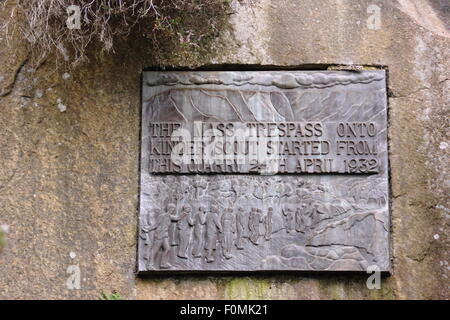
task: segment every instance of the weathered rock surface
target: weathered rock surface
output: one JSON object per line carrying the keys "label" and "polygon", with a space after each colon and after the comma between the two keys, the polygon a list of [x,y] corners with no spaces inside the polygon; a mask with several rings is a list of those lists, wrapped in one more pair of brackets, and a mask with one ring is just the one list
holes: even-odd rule
{"label": "weathered rock surface", "polygon": [[[222,49],[206,57],[199,57],[179,47],[165,63],[179,66],[224,65],[249,65],[238,68],[249,69],[259,65],[316,69],[330,65],[349,64],[387,67],[389,78],[389,134],[392,204],[392,248],[394,275],[383,280],[381,290],[367,290],[365,275],[304,275],[225,277],[186,276],[150,278],[135,278],[139,164],[140,72],[157,62],[145,52],[145,43],[120,43],[115,56],[94,58],[87,64],[69,72],[71,77],[62,77],[66,71],[62,68],[56,71],[50,59],[36,70],[31,70],[26,49],[18,42],[8,49],[5,37],[0,34],[0,152],[2,163],[0,170],[0,224],[9,226],[5,244],[0,253],[0,299],[32,298],[95,299],[102,292],[116,291],[127,298],[157,299],[170,298],[291,299],[448,298],[448,221],[450,213],[448,175],[448,115],[450,96],[450,63],[449,10],[443,1],[422,1],[419,8],[411,5],[409,1],[286,1],[261,0],[249,4],[245,1],[234,1],[235,13],[229,17],[233,29],[224,33],[217,43]],[[366,11],[371,4],[380,7],[381,20],[380,29],[369,29],[368,20],[373,13]],[[79,290],[69,281],[74,269],[77,265],[81,273]],[[351,262],[360,259],[352,252],[346,252]],[[2,21],[9,14],[7,10],[0,12]]]}

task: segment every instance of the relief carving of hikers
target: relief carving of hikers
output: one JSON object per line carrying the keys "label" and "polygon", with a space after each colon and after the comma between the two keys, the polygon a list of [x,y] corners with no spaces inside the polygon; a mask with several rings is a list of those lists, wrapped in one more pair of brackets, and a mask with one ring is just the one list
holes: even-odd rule
{"label": "relief carving of hikers", "polygon": [[169,208],[168,206],[166,212],[163,212],[159,209],[153,209],[156,215],[155,219],[155,223],[148,226],[149,231],[155,230],[154,235],[152,250],[152,257],[155,264],[158,260],[159,255],[159,267],[164,269],[172,267],[168,262],[170,250],[169,239],[169,229],[172,222],[171,217],[169,213]]}
{"label": "relief carving of hikers", "polygon": [[178,216],[171,216],[172,221],[177,221],[177,230],[179,243],[177,256],[181,258],[187,259],[187,250],[190,243],[191,235],[191,228],[194,224],[191,214],[192,210],[189,205],[183,205],[181,212]]}
{"label": "relief carving of hikers", "polygon": [[262,211],[261,210],[256,208],[252,208],[250,214],[249,221],[250,237],[250,241],[256,245],[260,244],[259,243],[259,239],[261,235],[260,229],[260,225],[263,221]]}
{"label": "relief carving of hikers", "polygon": [[194,233],[193,244],[193,248],[192,253],[194,257],[201,257],[201,254],[204,247],[205,228],[206,220],[206,209],[204,206],[200,206],[197,210],[193,217],[194,228],[193,235]]}
{"label": "relief carving of hikers", "polygon": [[206,224],[205,248],[207,252],[206,257],[206,261],[210,263],[215,261],[214,252],[217,248],[218,232],[222,233],[222,228],[221,224],[219,220],[218,211],[218,207],[212,204],[210,209],[205,216]]}
{"label": "relief carving of hikers", "polygon": [[141,227],[139,236],[144,242],[145,249],[143,259],[148,261],[147,262],[147,266],[153,265],[152,246],[154,235],[152,231],[150,231],[150,227],[153,225],[155,217],[155,209],[152,210],[148,210],[145,215],[141,217]]}
{"label": "relief carving of hikers", "polygon": [[246,213],[242,207],[238,207],[236,217],[236,228],[237,234],[236,245],[237,249],[241,250],[244,249],[243,244],[244,237],[246,236],[246,232],[248,224],[247,217]]}
{"label": "relief carving of hikers", "polygon": [[232,254],[231,254],[233,242],[234,235],[236,230],[236,219],[233,213],[233,209],[227,208],[222,215],[221,220],[222,229],[223,235],[223,243],[222,241],[223,254],[227,260],[228,259],[232,258]]}

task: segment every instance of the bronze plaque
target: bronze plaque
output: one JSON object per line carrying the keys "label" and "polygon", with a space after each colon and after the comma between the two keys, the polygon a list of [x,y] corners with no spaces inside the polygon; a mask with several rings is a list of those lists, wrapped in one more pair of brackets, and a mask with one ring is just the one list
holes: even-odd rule
{"label": "bronze plaque", "polygon": [[390,271],[386,83],[384,70],[355,72],[335,71],[182,72],[144,72],[143,79],[139,248],[139,271],[323,271],[365,271],[369,267],[383,271]]}

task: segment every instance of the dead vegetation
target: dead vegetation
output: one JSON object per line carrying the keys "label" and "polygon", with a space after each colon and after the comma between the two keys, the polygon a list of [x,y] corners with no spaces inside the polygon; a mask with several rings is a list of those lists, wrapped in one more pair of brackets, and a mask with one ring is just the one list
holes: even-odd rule
{"label": "dead vegetation", "polygon": [[164,44],[176,42],[182,46],[197,49],[208,50],[208,45],[219,33],[227,18],[230,4],[228,0],[6,0],[0,6],[11,7],[9,19],[2,26],[6,32],[8,39],[24,40],[29,47],[33,60],[39,62],[53,53],[57,60],[76,65],[88,59],[88,50],[91,46],[104,52],[114,53],[116,41],[129,39],[149,42],[153,55],[164,55]]}

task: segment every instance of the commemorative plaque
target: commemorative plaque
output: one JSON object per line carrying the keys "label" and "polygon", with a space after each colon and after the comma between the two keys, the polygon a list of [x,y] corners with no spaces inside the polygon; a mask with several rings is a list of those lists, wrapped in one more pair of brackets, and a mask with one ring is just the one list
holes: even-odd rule
{"label": "commemorative plaque", "polygon": [[144,72],[142,82],[142,115],[140,205],[138,264],[139,272],[196,271],[366,271],[370,265],[381,271],[390,271],[387,127],[387,105],[385,72],[381,70],[355,72],[337,71],[177,72]]}

